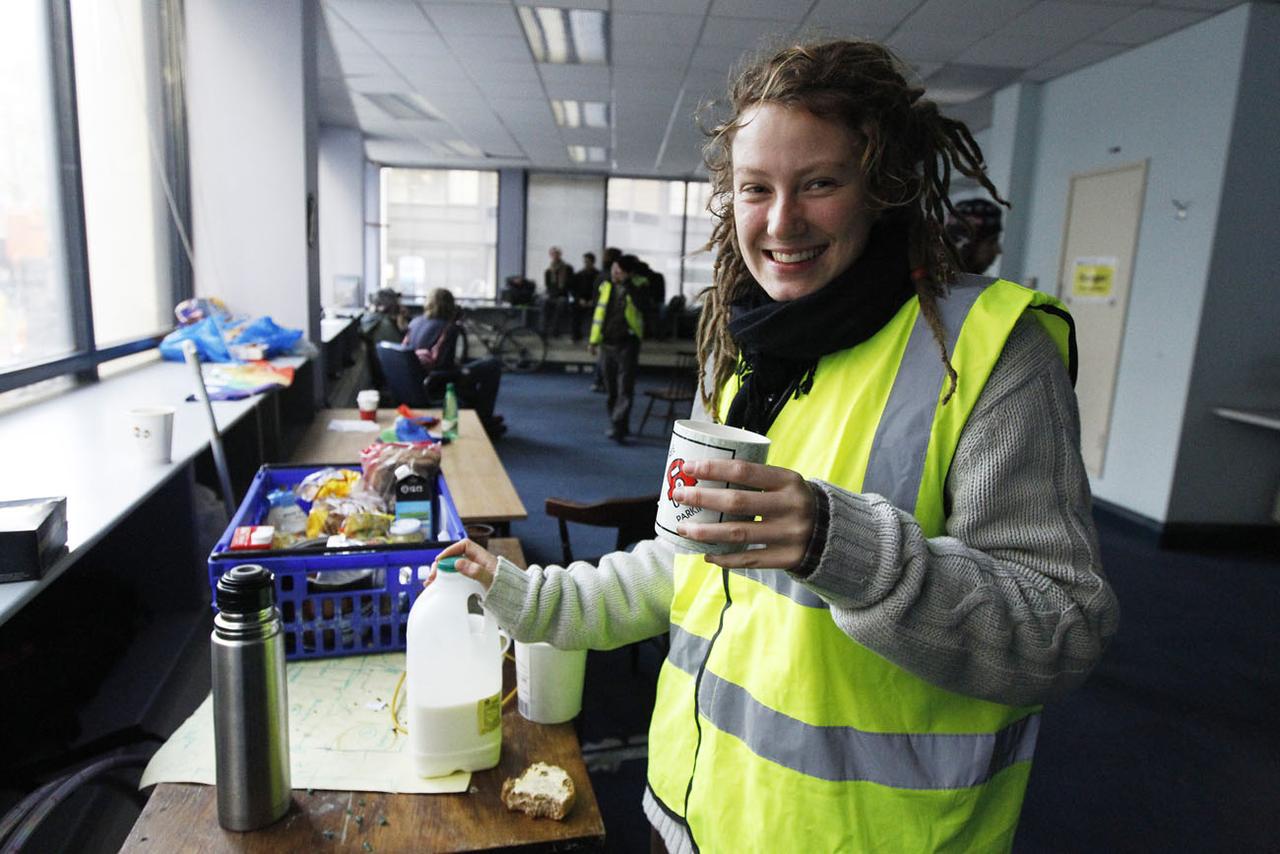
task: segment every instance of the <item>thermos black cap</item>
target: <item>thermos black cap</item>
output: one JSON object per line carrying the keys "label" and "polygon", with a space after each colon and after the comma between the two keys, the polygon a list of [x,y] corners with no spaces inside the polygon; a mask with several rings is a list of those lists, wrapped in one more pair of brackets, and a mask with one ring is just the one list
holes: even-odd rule
{"label": "thermos black cap", "polygon": [[218,579],[216,590],[216,604],[220,611],[236,614],[251,614],[272,607],[275,603],[274,575],[260,565],[241,565],[233,568]]}

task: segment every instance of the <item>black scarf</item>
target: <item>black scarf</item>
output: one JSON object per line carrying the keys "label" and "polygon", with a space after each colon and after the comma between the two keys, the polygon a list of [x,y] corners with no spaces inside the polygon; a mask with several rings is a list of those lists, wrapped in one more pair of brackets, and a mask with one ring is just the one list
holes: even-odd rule
{"label": "black scarf", "polygon": [[747,294],[730,305],[729,330],[743,357],[738,369],[743,381],[727,413],[726,424],[765,434],[788,398],[809,393],[818,361],[822,356],[855,346],[879,331],[915,293],[909,269],[906,225],[884,218],[871,228],[865,250],[851,266],[818,291],[791,301],[774,302],[754,280]]}

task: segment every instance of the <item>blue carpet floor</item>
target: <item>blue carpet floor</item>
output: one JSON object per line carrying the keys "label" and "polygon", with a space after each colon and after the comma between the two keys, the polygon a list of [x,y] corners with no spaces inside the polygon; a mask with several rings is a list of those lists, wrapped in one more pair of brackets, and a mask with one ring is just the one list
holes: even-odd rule
{"label": "blue carpet floor", "polygon": [[[1280,846],[1280,631],[1280,559],[1161,550],[1150,533],[1100,510],[1097,518],[1105,566],[1122,603],[1122,630],[1093,676],[1080,691],[1047,707],[1015,847],[1016,852],[1272,852]],[[547,495],[587,500],[657,491],[665,458],[668,428],[649,421],[647,435],[622,448],[607,439],[603,396],[590,392],[590,374],[505,375],[498,403],[512,429],[496,446],[529,512],[529,520],[512,525],[531,562],[560,561],[557,525],[542,510]],[[591,654],[579,730],[605,820],[610,851],[648,851],[648,829],[638,806],[644,778],[643,741],[661,654],[653,644],[643,644],[635,669],[628,650]],[[612,548],[610,534],[576,526],[572,532],[575,554],[598,555]],[[638,388],[661,386],[661,376],[642,377]]]}

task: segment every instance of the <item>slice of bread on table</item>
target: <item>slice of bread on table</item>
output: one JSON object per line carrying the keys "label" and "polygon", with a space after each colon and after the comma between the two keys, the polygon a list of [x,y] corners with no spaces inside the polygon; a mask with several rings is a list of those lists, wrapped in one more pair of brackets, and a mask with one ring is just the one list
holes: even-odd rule
{"label": "slice of bread on table", "polygon": [[557,766],[536,761],[515,778],[508,778],[503,785],[501,795],[503,803],[511,810],[524,812],[532,817],[562,820],[569,812],[574,804],[576,793],[572,779],[565,770]]}

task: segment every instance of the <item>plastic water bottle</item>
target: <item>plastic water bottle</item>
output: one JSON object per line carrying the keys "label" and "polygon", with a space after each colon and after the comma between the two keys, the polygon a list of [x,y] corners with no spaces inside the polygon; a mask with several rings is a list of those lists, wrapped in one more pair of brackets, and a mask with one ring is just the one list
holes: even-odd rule
{"label": "plastic water bottle", "polygon": [[480,771],[496,766],[501,756],[501,718],[502,650],[496,620],[478,606],[484,587],[456,571],[454,557],[438,562],[436,580],[418,596],[408,618],[406,660],[409,750],[415,773],[423,777],[441,776],[456,771]]}
{"label": "plastic water bottle", "polygon": [[443,437],[448,440],[455,440],[458,436],[458,397],[454,383],[448,383],[446,392],[441,425]]}
{"label": "plastic water bottle", "polygon": [[275,605],[274,575],[259,565],[241,565],[230,570],[218,580],[215,594],[219,611],[215,616],[212,637],[212,675],[218,819],[223,828],[238,831],[254,830],[280,819],[289,810],[291,793],[288,733],[288,706],[285,673],[284,644],[281,617]]}

